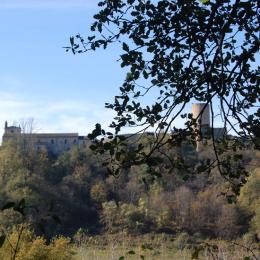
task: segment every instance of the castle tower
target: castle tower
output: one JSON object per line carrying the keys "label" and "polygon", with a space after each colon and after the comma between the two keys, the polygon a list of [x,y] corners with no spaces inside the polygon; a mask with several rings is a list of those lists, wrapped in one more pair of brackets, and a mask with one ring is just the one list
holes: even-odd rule
{"label": "castle tower", "polygon": [[210,127],[210,110],[209,105],[208,105],[205,103],[198,103],[196,104],[192,104],[192,110],[193,118],[196,119],[197,119],[197,123],[201,128],[206,127]]}
{"label": "castle tower", "polygon": [[16,126],[8,126],[7,120],[6,122],[5,120],[5,125],[3,138],[2,141],[4,142],[17,139],[17,138],[21,136],[21,128]]}
{"label": "castle tower", "polygon": [[196,130],[199,131],[199,135],[196,140],[197,142],[197,147],[196,149],[198,153],[201,150],[202,146],[201,136],[202,137],[207,133],[210,127],[210,109],[208,104],[204,103],[195,103],[197,104],[192,104],[192,111],[193,119],[196,119],[197,125]]}

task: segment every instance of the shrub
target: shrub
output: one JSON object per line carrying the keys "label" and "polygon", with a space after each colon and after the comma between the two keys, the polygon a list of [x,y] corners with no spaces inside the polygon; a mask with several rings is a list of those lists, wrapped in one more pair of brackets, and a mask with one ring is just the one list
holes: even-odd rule
{"label": "shrub", "polygon": [[[75,252],[71,244],[69,239],[62,237],[54,238],[49,245],[48,245],[43,237],[36,237],[33,232],[33,231],[26,227],[25,227],[22,233],[18,244],[16,256],[15,260],[58,260],[56,259],[63,260],[71,260]],[[0,249],[0,259],[13,259],[14,253],[14,249],[16,246],[18,241],[19,233],[15,228],[5,241],[3,245]]]}
{"label": "shrub", "polygon": [[49,251],[49,253],[48,260],[58,260],[56,259],[63,260],[70,260],[74,254],[75,253],[70,243],[70,239],[63,237],[57,237],[57,239],[56,237],[48,247]]}

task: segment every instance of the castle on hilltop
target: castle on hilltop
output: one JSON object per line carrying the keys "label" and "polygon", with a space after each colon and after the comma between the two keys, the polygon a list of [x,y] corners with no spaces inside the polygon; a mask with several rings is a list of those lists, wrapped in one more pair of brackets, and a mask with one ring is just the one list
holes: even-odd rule
{"label": "castle on hilltop", "polygon": [[[19,140],[23,141],[23,143],[31,145],[34,149],[39,150],[47,150],[47,152],[52,154],[57,155],[69,150],[73,147],[79,147],[90,144],[92,142],[85,136],[79,136],[78,133],[22,133],[20,126],[8,126],[7,120],[5,123],[5,129],[2,140],[4,143],[12,141]],[[226,132],[226,128],[211,128],[210,121],[210,109],[208,104],[202,103],[192,104],[192,116],[196,121],[197,125],[195,129],[198,133],[197,142],[197,150],[199,153],[203,146],[202,139],[207,136],[213,136],[215,140],[223,137]],[[149,135],[153,135],[155,133],[149,133]]]}
{"label": "castle on hilltop", "polygon": [[85,136],[79,136],[78,133],[22,133],[21,126],[9,126],[6,120],[2,142],[3,144],[8,142],[15,141],[22,141],[27,144],[32,146],[35,150],[45,150],[49,153],[54,155],[58,155],[64,152],[69,150],[73,147],[79,147],[85,145],[91,141]]}

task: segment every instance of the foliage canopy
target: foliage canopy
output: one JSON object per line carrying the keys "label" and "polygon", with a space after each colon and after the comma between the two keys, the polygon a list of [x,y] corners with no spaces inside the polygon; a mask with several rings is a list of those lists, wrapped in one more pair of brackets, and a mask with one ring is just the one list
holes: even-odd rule
{"label": "foliage canopy", "polygon": [[[230,176],[230,160],[225,156],[220,157],[227,151],[243,147],[244,140],[249,140],[257,150],[260,146],[260,125],[259,121],[260,111],[258,106],[260,89],[259,84],[259,66],[257,67],[256,60],[259,56],[259,2],[254,0],[215,0],[209,1],[187,0],[161,0],[157,1],[145,0],[105,0],[99,2],[100,11],[94,17],[95,21],[91,27],[94,34],[86,38],[79,35],[70,38],[71,47],[66,48],[75,54],[103,48],[115,42],[122,44],[122,53],[120,57],[121,66],[129,69],[125,80],[120,88],[120,94],[116,96],[113,103],[107,103],[106,107],[114,110],[117,114],[110,126],[115,129],[115,137],[110,133],[106,133],[98,123],[91,137],[103,136],[100,142],[93,149],[102,153],[110,151],[112,166],[108,169],[115,175],[119,173],[119,168],[127,168],[135,164],[147,164],[151,166],[157,165],[162,161],[155,155],[164,145],[175,146],[181,140],[195,140],[193,128],[196,123],[192,118],[191,114],[184,114],[186,106],[191,102],[202,102],[211,107],[211,129],[219,116],[228,132],[237,135],[236,141],[230,142],[228,134],[219,142],[214,142],[214,131],[211,131],[212,145],[215,155],[215,160],[208,162],[204,170],[216,166],[223,176],[230,180],[245,176],[245,172],[236,167],[237,171]],[[155,139],[149,150],[144,151],[144,147],[140,145],[125,153],[124,138],[119,135],[121,129],[126,126],[136,126],[141,127],[144,133],[150,126],[155,127]],[[181,116],[186,119],[185,129],[177,129],[174,125],[176,118]],[[147,106],[141,100],[151,92],[155,98],[151,104]],[[240,155],[230,158],[234,161],[240,160]],[[170,164],[175,167],[179,164],[173,160]],[[114,139],[110,143],[104,142],[106,138]],[[231,181],[234,187],[238,184]],[[243,177],[239,184],[244,182]]]}

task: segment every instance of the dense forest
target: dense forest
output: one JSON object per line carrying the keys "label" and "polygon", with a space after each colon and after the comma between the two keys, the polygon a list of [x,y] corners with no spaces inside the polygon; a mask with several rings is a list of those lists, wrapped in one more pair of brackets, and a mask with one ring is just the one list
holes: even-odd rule
{"label": "dense forest", "polygon": [[[245,236],[253,242],[259,241],[260,235],[260,228],[259,195],[260,183],[259,152],[249,148],[239,152],[243,153],[243,162],[250,174],[246,184],[242,187],[236,202],[230,203],[226,195],[228,184],[215,168],[212,172],[202,172],[198,174],[185,175],[182,171],[169,173],[161,163],[158,170],[162,176],[151,175],[144,165],[134,166],[124,171],[117,177],[109,175],[103,163],[105,158],[93,153],[88,146],[72,149],[56,158],[50,155],[45,151],[36,151],[32,147],[21,145],[21,142],[3,144],[0,150],[0,202],[3,207],[6,202],[22,202],[24,206],[22,214],[13,207],[0,211],[1,232],[8,234],[12,233],[15,227],[26,223],[28,229],[50,241],[53,237],[62,235],[72,237],[79,233],[88,236],[115,234],[123,232],[131,236],[138,236],[146,234],[168,234],[173,235],[180,234],[199,239],[221,239],[230,240]],[[199,155],[191,145],[183,145],[179,151],[173,150],[168,151],[168,156],[176,156],[180,153],[184,154],[185,159],[196,167],[201,159],[212,156],[207,145]],[[145,145],[149,145],[149,137],[142,140]]]}

